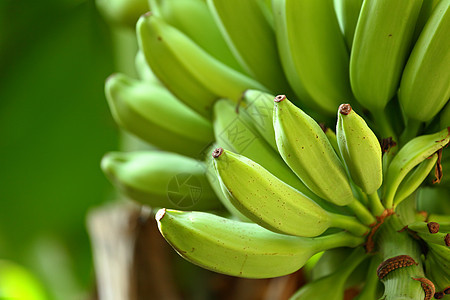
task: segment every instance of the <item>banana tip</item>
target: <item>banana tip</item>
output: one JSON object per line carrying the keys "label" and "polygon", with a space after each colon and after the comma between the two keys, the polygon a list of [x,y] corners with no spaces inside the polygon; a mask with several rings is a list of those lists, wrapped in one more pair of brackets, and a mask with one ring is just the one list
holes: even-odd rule
{"label": "banana tip", "polygon": [[144,17],[148,17],[152,16],[153,13],[150,11],[147,12],[142,15]]}
{"label": "banana tip", "polygon": [[343,115],[347,115],[351,112],[352,108],[350,104],[341,104],[338,109],[339,113]]}
{"label": "banana tip", "polygon": [[[450,234],[446,234],[445,238],[444,239],[445,245],[448,247],[450,247]],[[449,292],[450,294],[450,289]]]}
{"label": "banana tip", "polygon": [[274,102],[278,103],[284,100],[285,98],[286,100],[286,96],[284,95],[278,95],[274,98]]}
{"label": "banana tip", "polygon": [[212,156],[214,158],[216,158],[220,157],[223,152],[223,148],[219,147],[221,148],[217,148],[213,151]]}
{"label": "banana tip", "polygon": [[166,210],[167,209],[163,208],[159,210],[158,211],[155,216],[156,221],[160,221],[165,215],[166,214]]}

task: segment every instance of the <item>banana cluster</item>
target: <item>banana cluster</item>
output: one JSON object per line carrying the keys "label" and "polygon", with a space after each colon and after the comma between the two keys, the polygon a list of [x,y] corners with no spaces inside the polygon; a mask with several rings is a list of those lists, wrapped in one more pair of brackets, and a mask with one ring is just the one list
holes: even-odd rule
{"label": "banana cluster", "polygon": [[[195,264],[220,273],[247,278],[271,278],[289,274],[303,267],[314,254],[324,253],[312,271],[312,280],[293,295],[292,299],[342,299],[346,288],[358,286],[358,299],[398,299],[397,293],[409,299],[428,299],[429,293],[439,298],[450,292],[449,211],[450,183],[442,176],[448,162],[444,149],[450,141],[450,10],[450,0],[245,0],[148,0],[150,11],[140,17],[135,27],[139,50],[136,57],[137,79],[123,74],[114,74],[106,81],[105,92],[114,119],[121,128],[156,148],[152,150],[124,153],[107,153],[102,162],[103,171],[126,197],[159,210],[156,215],[160,232],[180,255]],[[430,222],[441,223],[441,229],[434,234],[427,231]],[[431,186],[430,172],[441,187]],[[448,198],[436,196],[442,190]],[[429,215],[416,214],[424,209]],[[380,265],[385,273],[379,278]],[[409,264],[401,262],[407,256]]]}

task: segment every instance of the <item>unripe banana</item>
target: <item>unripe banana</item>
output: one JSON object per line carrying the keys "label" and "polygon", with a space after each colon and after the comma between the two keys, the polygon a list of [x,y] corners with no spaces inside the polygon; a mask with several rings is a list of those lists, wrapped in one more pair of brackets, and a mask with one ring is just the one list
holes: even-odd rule
{"label": "unripe banana", "polygon": [[[272,25],[267,17],[267,6],[260,0],[229,0],[225,1],[219,0],[208,0],[207,3],[228,45],[236,58],[246,71],[250,75],[272,91],[284,91],[287,93],[290,89],[283,71],[279,57],[274,30]],[[245,19],[245,31],[243,28],[241,21]]]}
{"label": "unripe banana", "polygon": [[401,81],[398,95],[403,111],[408,118],[425,122],[431,120],[444,106],[450,98],[450,6],[450,0],[441,0],[428,20],[412,51],[404,70]]}
{"label": "unripe banana", "polygon": [[344,36],[348,49],[351,49],[353,41],[354,35],[355,30],[359,16],[363,0],[334,0],[334,4],[339,24]]}
{"label": "unripe banana", "polygon": [[202,162],[176,154],[167,152],[152,151],[150,152],[129,152],[125,153],[117,152],[108,153],[103,159],[101,165],[104,172],[124,195],[138,202],[154,207],[171,207],[179,209],[187,208],[191,209],[208,210],[217,209],[222,207],[215,194],[209,184],[205,175],[206,168]]}
{"label": "unripe banana", "polygon": [[344,300],[345,283],[357,266],[367,257],[363,248],[362,247],[358,247],[343,261],[337,271],[329,275],[313,281],[301,287],[289,300],[303,300],[316,299],[339,300]]}
{"label": "unripe banana", "polygon": [[140,18],[137,24],[137,31],[139,46],[143,52],[149,65],[155,74],[174,95],[189,106],[204,116],[210,117],[213,104],[217,98],[228,98],[234,101],[238,101],[245,90],[250,88],[266,90],[261,84],[224,64],[210,55],[180,31],[168,24],[158,17],[147,14]]}
{"label": "unripe banana", "polygon": [[145,59],[145,57],[142,51],[138,51],[135,58],[135,68],[138,76],[141,81],[148,82],[158,85],[163,86],[161,82],[159,80],[154,74],[148,65]]}
{"label": "unripe banana", "polygon": [[[427,232],[423,233],[418,231],[417,235],[429,245],[431,244],[444,247],[450,247],[450,234],[448,233],[441,232],[435,233],[434,234]],[[447,259],[450,259],[450,257],[447,257]]]}
{"label": "unripe banana", "polygon": [[421,233],[429,233],[434,234],[440,231],[440,224],[436,222],[422,222],[418,221],[413,223],[412,223],[407,226],[409,230],[416,231],[414,232]]}
{"label": "unripe banana", "polygon": [[393,159],[389,166],[385,180],[386,187],[385,194],[385,203],[387,208],[391,208],[393,206],[397,206],[399,202],[394,203],[393,200],[398,187],[407,174],[417,165],[443,147],[448,144],[450,137],[449,129],[445,129],[434,134],[426,135],[417,137],[408,142],[405,146],[404,145]]}
{"label": "unripe banana", "polygon": [[422,4],[422,0],[366,0],[363,4],[356,28],[351,52],[350,65],[350,79],[353,92],[356,98],[361,105],[373,112],[382,111],[388,102],[395,95],[401,75],[409,53],[416,21]]}
{"label": "unripe banana", "polygon": [[272,0],[278,48],[283,66],[289,82],[296,94],[306,106],[320,111],[331,116],[339,104],[353,99],[349,79],[349,54],[338,23],[332,0],[313,1],[307,0]]}
{"label": "unripe banana", "polygon": [[146,82],[141,82],[130,78],[122,74],[116,74],[109,77],[105,85],[105,93],[114,118],[119,125],[140,138],[160,148],[189,156],[196,157],[205,146],[214,139],[211,123],[180,102],[162,86]]}
{"label": "unripe banana", "polygon": [[336,128],[336,132],[339,149],[341,154],[353,180],[365,193],[372,194],[378,190],[382,183],[382,158],[381,147],[377,137],[368,126],[364,120],[353,110],[349,104],[343,104],[339,107],[338,114],[338,119]]}
{"label": "unripe banana", "polygon": [[321,251],[337,247],[356,247],[362,243],[364,239],[344,232],[315,238],[294,237],[271,232],[256,224],[234,221],[203,212],[185,212],[161,209],[156,216],[159,229],[164,237],[180,255],[191,262],[209,270],[234,276],[250,278],[269,278],[287,275],[300,269],[311,256]]}
{"label": "unripe banana", "polygon": [[328,201],[338,205],[346,205],[351,203],[354,199],[352,192],[344,167],[338,157],[320,126],[310,117],[294,105],[283,95],[280,95],[275,98],[274,114],[273,118],[276,140],[279,152],[287,164],[297,175],[308,188],[320,197]]}
{"label": "unripe banana", "polygon": [[223,191],[219,180],[216,174],[214,166],[213,159],[211,153],[218,147],[217,144],[212,144],[205,152],[204,162],[206,169],[206,176],[211,187],[214,191],[220,201],[227,210],[236,218],[241,221],[247,222],[251,222],[251,220],[245,216],[237,209],[233,205]]}
{"label": "unripe banana", "polygon": [[399,186],[394,199],[394,203],[399,203],[405,199],[415,191],[423,182],[431,171],[435,166],[437,159],[437,155],[436,153],[419,164],[415,169],[408,173]]}
{"label": "unripe banana", "polygon": [[441,0],[423,0],[423,1],[419,15],[417,21],[415,29],[413,41],[416,42],[424,27],[426,23],[430,17],[433,11],[436,6]]}
{"label": "unripe banana", "polygon": [[273,125],[273,101],[274,97],[273,95],[256,90],[247,90],[243,96],[243,101],[245,105],[245,111],[253,122],[252,122],[259,133],[274,150],[278,151],[276,146],[275,135]]}
{"label": "unripe banana", "polygon": [[151,12],[184,33],[188,37],[212,56],[218,60],[238,71],[244,72],[242,68],[234,57],[221,34],[218,25],[215,21],[207,5],[205,0],[148,0],[151,8]]}
{"label": "unripe banana", "polygon": [[220,99],[214,106],[213,124],[216,143],[227,149],[245,156],[262,165],[263,167],[283,181],[301,191],[308,193],[308,189],[303,185],[285,163],[278,153],[258,134],[251,120],[242,108],[238,107],[230,101],[225,99]]}
{"label": "unripe banana", "polygon": [[357,235],[364,235],[369,229],[361,224],[353,217],[329,213],[312,200],[280,180],[254,161],[218,147],[213,153],[215,170],[224,192],[236,208],[243,214],[258,224],[268,229],[276,232],[305,237],[314,237],[321,234],[330,227],[337,227],[346,229]]}

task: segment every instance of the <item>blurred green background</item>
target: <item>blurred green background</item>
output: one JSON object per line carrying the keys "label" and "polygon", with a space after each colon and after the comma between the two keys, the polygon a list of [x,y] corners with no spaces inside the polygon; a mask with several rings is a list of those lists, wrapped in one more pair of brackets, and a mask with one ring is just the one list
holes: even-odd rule
{"label": "blurred green background", "polygon": [[[31,271],[44,287],[46,296],[51,299],[84,299],[92,297],[95,286],[89,240],[85,225],[85,215],[89,208],[96,206],[112,198],[112,188],[101,172],[99,165],[104,153],[118,148],[118,132],[110,114],[103,92],[104,79],[114,71],[110,32],[97,11],[93,0],[0,0],[0,221],[0,260],[12,261]],[[7,279],[0,266],[0,299],[2,295],[1,284]]]}

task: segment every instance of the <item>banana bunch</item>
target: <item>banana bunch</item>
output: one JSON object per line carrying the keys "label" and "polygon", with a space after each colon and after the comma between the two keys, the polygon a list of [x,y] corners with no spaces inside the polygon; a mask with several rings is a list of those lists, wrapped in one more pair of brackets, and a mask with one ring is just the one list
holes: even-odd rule
{"label": "banana bunch", "polygon": [[[107,154],[102,161],[102,169],[122,194],[134,201],[160,209],[155,216],[162,235],[182,257],[204,268],[228,275],[250,278],[271,278],[289,274],[303,267],[313,255],[324,253],[313,270],[312,280],[293,295],[291,299],[344,299],[345,290],[351,288],[360,292],[356,299],[400,299],[429,299],[450,293],[449,181],[446,177],[449,156],[445,148],[450,140],[450,0],[270,0],[227,1],[209,0],[148,0],[150,12],[143,11],[136,25],[136,69],[139,79],[116,73],[105,83],[105,92],[113,117],[120,127],[156,148],[152,150]],[[438,232],[432,233],[429,229],[434,223],[442,225]]]}

